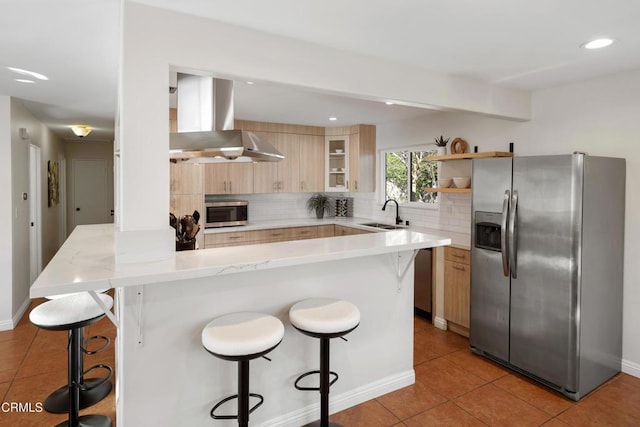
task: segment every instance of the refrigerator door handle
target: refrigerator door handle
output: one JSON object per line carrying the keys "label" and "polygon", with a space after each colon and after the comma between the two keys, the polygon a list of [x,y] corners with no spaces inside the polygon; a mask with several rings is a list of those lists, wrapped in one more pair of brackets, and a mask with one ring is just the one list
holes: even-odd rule
{"label": "refrigerator door handle", "polygon": [[509,261],[511,273],[511,277],[516,280],[517,276],[517,240],[516,219],[517,215],[518,193],[514,189],[511,204],[511,210],[509,216],[509,243],[508,241],[510,259]]}
{"label": "refrigerator door handle", "polygon": [[500,242],[501,247],[501,251],[503,271],[504,276],[507,277],[509,276],[509,256],[507,236],[507,227],[509,215],[509,211],[510,191],[505,189],[502,212]]}

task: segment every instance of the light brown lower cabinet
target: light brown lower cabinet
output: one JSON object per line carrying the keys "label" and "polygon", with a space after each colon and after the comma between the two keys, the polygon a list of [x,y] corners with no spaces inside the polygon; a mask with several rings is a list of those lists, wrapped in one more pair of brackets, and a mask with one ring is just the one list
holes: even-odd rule
{"label": "light brown lower cabinet", "polygon": [[334,232],[335,236],[340,236],[353,235],[370,233],[372,231],[370,231],[343,226],[339,225],[335,225],[335,229]]}
{"label": "light brown lower cabinet", "polygon": [[444,286],[444,316],[447,321],[448,329],[465,336],[469,337],[470,301],[470,276],[469,251],[457,248],[445,247]]}
{"label": "light brown lower cabinet", "polygon": [[324,225],[320,226],[291,227],[246,231],[226,232],[205,234],[205,248],[225,247],[252,244],[270,243],[283,241],[300,240],[356,234],[368,233],[368,231],[343,226],[331,225]]}

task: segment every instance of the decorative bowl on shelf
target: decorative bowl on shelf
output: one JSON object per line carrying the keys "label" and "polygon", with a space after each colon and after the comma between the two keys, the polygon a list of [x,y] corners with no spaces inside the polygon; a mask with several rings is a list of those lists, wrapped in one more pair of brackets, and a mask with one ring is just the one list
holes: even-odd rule
{"label": "decorative bowl on shelf", "polygon": [[437,187],[440,188],[448,188],[450,187],[452,183],[452,179],[439,179],[441,180],[437,180]]}
{"label": "decorative bowl on shelf", "polygon": [[334,172],[338,171],[338,168],[333,167],[332,169],[331,167],[331,171]]}
{"label": "decorative bowl on shelf", "polygon": [[342,154],[344,150],[342,149],[335,149],[335,153],[340,154]]}
{"label": "decorative bowl on shelf", "polygon": [[471,178],[469,177],[453,177],[453,181],[455,185],[455,187],[460,188],[469,188],[471,183]]}

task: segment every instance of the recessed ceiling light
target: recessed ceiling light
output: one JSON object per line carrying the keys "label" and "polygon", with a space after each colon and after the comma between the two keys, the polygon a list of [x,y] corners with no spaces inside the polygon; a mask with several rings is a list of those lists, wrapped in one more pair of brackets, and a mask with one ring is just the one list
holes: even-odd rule
{"label": "recessed ceiling light", "polygon": [[256,84],[252,81],[247,81],[246,83],[249,85],[253,85]]}
{"label": "recessed ceiling light", "polygon": [[338,119],[335,117],[329,117],[329,120],[331,121],[335,121]]}
{"label": "recessed ceiling light", "polygon": [[26,79],[15,79],[16,82],[32,84],[36,82],[35,81]]}
{"label": "recessed ceiling light", "polygon": [[388,105],[392,105],[395,103],[391,101],[386,101],[385,104]]}
{"label": "recessed ceiling light", "polygon": [[24,75],[35,78],[41,80],[48,80],[48,77],[42,74],[18,68],[12,67],[8,67],[6,68],[18,74]]}
{"label": "recessed ceiling light", "polygon": [[580,47],[587,49],[598,49],[603,48],[609,46],[614,43],[614,40],[609,38],[602,38],[600,39],[596,39],[582,44]]}

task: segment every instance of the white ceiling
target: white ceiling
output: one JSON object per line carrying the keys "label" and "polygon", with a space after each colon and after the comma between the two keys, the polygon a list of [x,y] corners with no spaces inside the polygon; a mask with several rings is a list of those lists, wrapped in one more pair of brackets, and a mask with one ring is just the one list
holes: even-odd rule
{"label": "white ceiling", "polygon": [[[345,50],[497,84],[534,90],[640,67],[640,0],[456,0],[348,0],[326,0],[314,2],[306,0],[180,0],[137,0],[141,3],[179,11]],[[24,99],[29,109],[64,138],[74,138],[66,126],[76,123],[85,123],[98,128],[86,140],[112,140],[116,102],[119,8],[120,0],[0,0],[0,93]],[[327,125],[326,118],[331,114],[340,118],[336,125],[360,122],[375,123],[411,117],[426,111],[342,98],[278,86],[237,84],[236,89],[236,117],[246,119]],[[48,75],[50,80],[32,85],[18,84],[5,66],[24,68]],[[603,51],[586,51],[577,47],[582,43],[598,36],[614,37],[618,43]]]}

